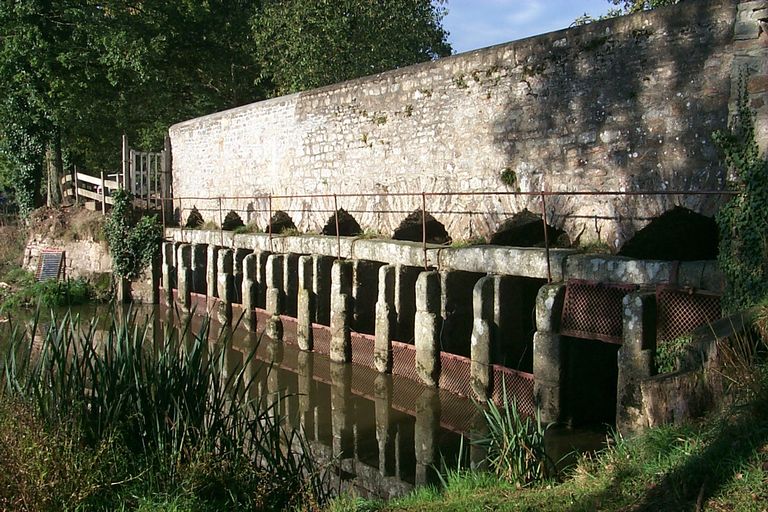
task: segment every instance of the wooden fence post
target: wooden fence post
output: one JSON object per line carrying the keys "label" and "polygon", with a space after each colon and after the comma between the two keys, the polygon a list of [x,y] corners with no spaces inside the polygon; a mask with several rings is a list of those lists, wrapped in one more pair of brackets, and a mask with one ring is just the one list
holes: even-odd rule
{"label": "wooden fence post", "polygon": [[123,134],[122,137],[122,185],[124,190],[130,191],[130,169],[131,165],[129,157],[129,151],[127,135]]}
{"label": "wooden fence post", "polygon": [[106,187],[105,180],[104,171],[100,171],[101,185],[101,194],[102,212],[105,216],[106,214]]}

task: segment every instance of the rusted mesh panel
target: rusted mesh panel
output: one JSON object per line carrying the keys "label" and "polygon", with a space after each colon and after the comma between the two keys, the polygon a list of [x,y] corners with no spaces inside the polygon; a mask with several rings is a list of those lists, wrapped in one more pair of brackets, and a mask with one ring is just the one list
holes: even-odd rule
{"label": "rusted mesh panel", "polygon": [[402,376],[418,382],[422,382],[416,371],[415,362],[415,346],[397,341],[392,341],[393,369],[393,374]]}
{"label": "rusted mesh panel", "polygon": [[469,398],[462,397],[445,391],[440,391],[440,420],[441,426],[450,430],[461,433],[466,433],[470,431],[480,409],[474,405]]}
{"label": "rusted mesh panel", "polygon": [[492,399],[497,405],[502,405],[504,397],[504,390],[506,387],[506,396],[508,401],[515,400],[519,412],[524,415],[532,415],[535,413],[534,392],[534,379],[532,374],[504,367],[500,365],[491,365],[492,380],[493,384],[492,391]]}
{"label": "rusted mesh panel", "polygon": [[298,324],[297,319],[289,316],[283,315],[279,315],[282,321],[283,327],[283,339],[285,343],[288,343],[293,345],[297,345],[297,330]]}
{"label": "rusted mesh panel", "polygon": [[721,296],[712,293],[700,292],[692,292],[687,290],[666,286],[659,286],[656,291],[657,307],[657,343],[662,343],[670,341],[689,333],[697,327],[713,322],[721,318]]}
{"label": "rusted mesh panel", "polygon": [[450,391],[461,396],[468,397],[472,394],[470,381],[471,371],[471,360],[465,357],[449,353],[441,352],[441,366],[439,383],[439,387]]}
{"label": "rusted mesh panel", "polygon": [[351,332],[352,362],[370,368],[375,368],[374,363],[374,336],[355,332]]}
{"label": "rusted mesh panel", "polygon": [[312,324],[313,334],[313,352],[326,355],[330,354],[330,346],[331,336],[330,327],[318,324]]}
{"label": "rusted mesh panel", "polygon": [[636,289],[635,285],[612,284],[592,282],[577,280],[569,280],[566,285],[565,300],[562,315],[561,334],[574,337],[598,340],[611,343],[622,343],[623,313],[622,300],[626,294]]}

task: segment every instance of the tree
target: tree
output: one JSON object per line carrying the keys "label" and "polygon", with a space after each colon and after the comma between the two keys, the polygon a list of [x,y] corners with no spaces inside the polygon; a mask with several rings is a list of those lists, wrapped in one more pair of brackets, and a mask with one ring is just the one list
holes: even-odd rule
{"label": "tree", "polygon": [[659,7],[677,4],[683,0],[607,0],[612,4],[619,7],[610,11],[614,13],[614,15],[618,15],[634,13],[646,10],[650,10]]}
{"label": "tree", "polygon": [[447,33],[440,24],[445,12],[441,2],[434,3],[429,0],[330,0],[268,0],[252,21],[257,59],[263,66],[262,83],[274,94],[283,94],[321,86],[433,59],[450,54],[451,48],[447,41]]}

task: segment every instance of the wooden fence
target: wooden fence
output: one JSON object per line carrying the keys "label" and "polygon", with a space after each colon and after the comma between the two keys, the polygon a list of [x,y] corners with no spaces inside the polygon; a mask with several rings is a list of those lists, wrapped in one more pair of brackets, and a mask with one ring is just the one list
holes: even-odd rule
{"label": "wooden fence", "polygon": [[118,181],[107,179],[102,171],[99,178],[86,174],[78,172],[73,172],[75,173],[62,177],[62,184],[63,192],[65,197],[72,197],[77,201],[84,199],[88,199],[96,201],[101,204],[101,211],[105,214],[107,205],[114,205],[114,200],[111,196],[113,192],[122,187]]}

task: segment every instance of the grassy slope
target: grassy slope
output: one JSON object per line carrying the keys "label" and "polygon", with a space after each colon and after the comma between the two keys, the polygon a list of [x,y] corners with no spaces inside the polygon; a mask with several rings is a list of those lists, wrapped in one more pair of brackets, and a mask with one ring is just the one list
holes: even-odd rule
{"label": "grassy slope", "polygon": [[451,474],[445,490],[422,489],[407,497],[389,502],[357,502],[347,497],[336,501],[329,510],[432,511],[485,511],[490,510],[529,511],[569,511],[622,510],[631,511],[722,510],[759,511],[768,510],[768,395],[764,392],[747,403],[697,425],[659,427],[631,440],[620,439],[594,458],[581,460],[562,484],[551,483],[522,489],[500,482],[492,476],[475,473]]}

